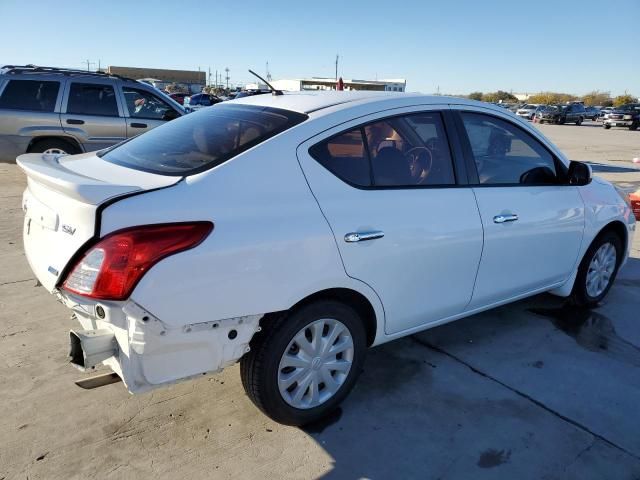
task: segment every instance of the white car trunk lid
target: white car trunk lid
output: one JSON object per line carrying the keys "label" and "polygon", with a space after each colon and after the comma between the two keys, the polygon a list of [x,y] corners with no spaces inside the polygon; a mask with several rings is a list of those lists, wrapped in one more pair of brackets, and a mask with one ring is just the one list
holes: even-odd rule
{"label": "white car trunk lid", "polygon": [[23,236],[25,252],[30,265],[36,276],[47,290],[53,291],[68,262],[81,247],[96,234],[97,214],[100,205],[107,201],[127,194],[169,186],[178,182],[182,177],[162,176],[130,169],[106,162],[93,153],[73,156],[66,156],[39,154],[28,154],[18,157],[17,162],[27,176],[28,186],[24,193],[22,205],[25,215]]}

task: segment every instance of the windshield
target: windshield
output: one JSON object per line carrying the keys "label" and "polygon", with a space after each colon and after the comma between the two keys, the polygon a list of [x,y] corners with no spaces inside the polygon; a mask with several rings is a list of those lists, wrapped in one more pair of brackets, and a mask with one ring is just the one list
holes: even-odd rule
{"label": "windshield", "polygon": [[305,120],[306,115],[290,111],[266,107],[243,105],[217,105],[177,119],[130,140],[102,153],[102,158],[106,161],[126,167],[158,174],[180,176],[194,174],[217,166],[244,151]]}

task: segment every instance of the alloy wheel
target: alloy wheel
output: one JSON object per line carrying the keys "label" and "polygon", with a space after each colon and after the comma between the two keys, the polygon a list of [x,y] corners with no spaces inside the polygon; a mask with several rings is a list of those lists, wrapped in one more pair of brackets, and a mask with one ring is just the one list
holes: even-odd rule
{"label": "alloy wheel", "polygon": [[593,298],[600,296],[608,287],[615,269],[617,261],[617,253],[613,244],[607,242],[601,245],[594,255],[589,265],[586,277],[586,290],[588,295]]}

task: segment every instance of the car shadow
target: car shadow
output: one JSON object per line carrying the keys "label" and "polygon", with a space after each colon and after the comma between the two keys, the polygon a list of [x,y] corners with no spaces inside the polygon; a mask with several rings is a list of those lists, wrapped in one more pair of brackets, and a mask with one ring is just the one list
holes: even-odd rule
{"label": "car shadow", "polygon": [[[556,375],[563,375],[562,366],[553,371],[549,369],[560,345],[564,348],[559,365],[579,366],[583,355],[595,355],[597,361],[611,361],[623,368],[637,368],[640,364],[640,348],[616,332],[616,315],[568,308],[563,300],[546,293],[376,347],[370,351],[361,376],[354,390],[342,406],[322,421],[302,428],[333,458],[333,468],[321,478],[554,478],[570,464],[580,478],[601,478],[615,470],[614,477],[640,467],[640,462],[633,458],[615,459],[593,452],[597,460],[581,453],[595,443],[593,437],[531,399],[544,394],[535,390],[525,395],[493,375],[493,371],[514,372],[515,378],[528,375],[541,376],[540,390]],[[636,312],[640,304],[640,259],[630,259],[610,293],[617,303],[622,297]],[[591,388],[589,373],[574,379],[578,390]],[[495,366],[478,368],[463,359],[467,355],[485,358],[478,364]],[[626,395],[631,387],[621,385],[619,396]],[[632,430],[639,426],[637,415],[630,421]],[[601,405],[590,407],[595,418]],[[560,401],[570,402],[574,391]],[[574,461],[583,455],[584,464]],[[612,348],[601,349],[603,343]]]}

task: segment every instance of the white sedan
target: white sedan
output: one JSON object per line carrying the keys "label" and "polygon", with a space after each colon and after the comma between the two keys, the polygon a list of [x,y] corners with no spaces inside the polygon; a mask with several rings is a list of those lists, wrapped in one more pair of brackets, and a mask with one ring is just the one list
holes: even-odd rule
{"label": "white sedan", "polygon": [[[71,362],[85,371],[104,362],[134,394],[189,378],[217,372],[239,360],[243,384],[249,397],[266,414],[283,424],[300,425],[318,419],[342,401],[356,382],[369,347],[548,290],[579,305],[593,306],[603,299],[628,255],[636,222],[625,195],[604,180],[592,177],[588,165],[570,161],[536,129],[497,106],[455,98],[361,92],[258,95],[213,106],[174,121],[105,151],[71,156],[28,154],[17,158],[29,181],[23,198],[25,251],[39,282],[72,310],[83,329],[71,332]],[[108,382],[98,376],[92,386]]]}

